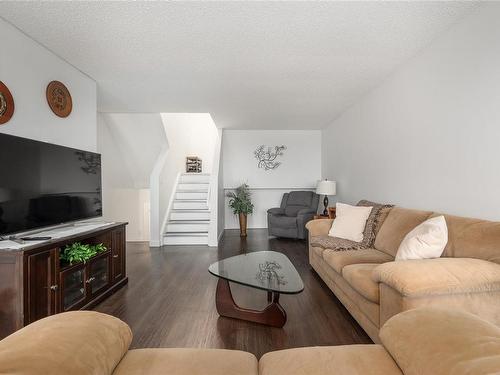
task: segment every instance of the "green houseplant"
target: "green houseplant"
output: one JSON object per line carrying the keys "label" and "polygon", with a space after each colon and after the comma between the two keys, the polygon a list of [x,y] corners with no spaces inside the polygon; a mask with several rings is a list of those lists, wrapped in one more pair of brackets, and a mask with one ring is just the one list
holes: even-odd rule
{"label": "green houseplant", "polygon": [[234,192],[229,192],[226,196],[230,198],[229,201],[229,206],[232,210],[235,215],[239,215],[240,232],[240,236],[245,237],[247,236],[247,215],[253,213],[254,206],[251,200],[251,194],[248,185],[245,183],[236,188]]}
{"label": "green houseplant", "polygon": [[64,250],[60,253],[60,260],[70,265],[81,262],[86,263],[89,259],[98,254],[107,250],[106,246],[101,243],[95,245],[83,244],[79,242],[74,243],[66,246]]}

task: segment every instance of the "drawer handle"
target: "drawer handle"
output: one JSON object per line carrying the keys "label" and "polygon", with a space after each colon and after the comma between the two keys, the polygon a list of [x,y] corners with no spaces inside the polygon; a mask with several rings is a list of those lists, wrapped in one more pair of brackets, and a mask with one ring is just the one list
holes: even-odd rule
{"label": "drawer handle", "polygon": [[89,284],[95,280],[95,277],[91,277],[85,282],[88,284]]}
{"label": "drawer handle", "polygon": [[113,258],[118,258],[119,257],[118,253],[117,255],[113,255]]}
{"label": "drawer handle", "polygon": [[52,285],[48,288],[50,288],[50,290],[55,291],[58,289],[58,285]]}

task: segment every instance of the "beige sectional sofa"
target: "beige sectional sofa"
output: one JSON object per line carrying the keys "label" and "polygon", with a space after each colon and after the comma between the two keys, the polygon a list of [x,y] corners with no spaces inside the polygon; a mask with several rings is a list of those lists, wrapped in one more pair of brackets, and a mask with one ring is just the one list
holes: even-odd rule
{"label": "beige sectional sofa", "polygon": [[309,232],[309,254],[310,264],[369,335],[374,342],[380,342],[379,330],[388,319],[403,311],[422,306],[435,306],[468,311],[500,326],[500,223],[482,220],[445,215],[449,234],[448,243],[441,258],[424,260],[394,261],[399,245],[407,233],[427,219],[441,214],[433,212],[394,207],[381,210],[375,241],[372,248],[338,251],[333,248],[314,246],[322,236],[326,237],[333,221],[328,219],[310,221],[307,225]]}
{"label": "beige sectional sofa", "polygon": [[500,372],[500,328],[471,314],[460,311],[437,309],[415,309],[400,314],[389,320],[379,333],[383,345],[352,345],[346,346],[298,348],[267,353],[259,360],[252,354],[240,351],[215,349],[187,349],[169,348],[128,350],[133,335],[129,327],[119,319],[101,313],[82,311],[59,314],[35,322],[6,338],[0,342],[0,374],[19,375],[229,375],[320,375],[328,374],[361,375],[373,374],[378,375],[425,374],[440,375],[491,374]]}

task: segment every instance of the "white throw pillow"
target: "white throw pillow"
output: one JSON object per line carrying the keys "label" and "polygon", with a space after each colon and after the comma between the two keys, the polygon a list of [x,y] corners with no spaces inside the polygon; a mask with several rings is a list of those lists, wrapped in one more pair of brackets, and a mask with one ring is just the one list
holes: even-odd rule
{"label": "white throw pillow", "polygon": [[398,249],[395,260],[409,260],[424,259],[439,258],[442,254],[448,242],[448,230],[444,216],[439,216],[427,220],[416,227],[405,236]]}
{"label": "white throw pillow", "polygon": [[336,217],[329,232],[329,236],[347,239],[356,242],[361,242],[363,239],[363,234],[366,224],[366,222],[370,214],[373,207],[353,206],[340,203],[336,203]]}

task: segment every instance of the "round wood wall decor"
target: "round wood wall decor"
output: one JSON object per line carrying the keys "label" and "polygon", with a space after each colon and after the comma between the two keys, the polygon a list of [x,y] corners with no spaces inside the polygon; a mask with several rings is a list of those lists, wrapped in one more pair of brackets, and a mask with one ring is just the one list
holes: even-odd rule
{"label": "round wood wall decor", "polygon": [[0,125],[4,124],[10,120],[13,115],[15,106],[14,105],[14,101],[9,89],[0,80]]}
{"label": "round wood wall decor", "polygon": [[68,117],[72,110],[72,99],[69,91],[64,84],[58,81],[51,81],[47,87],[46,92],[46,96],[49,106],[56,115],[63,118]]}

